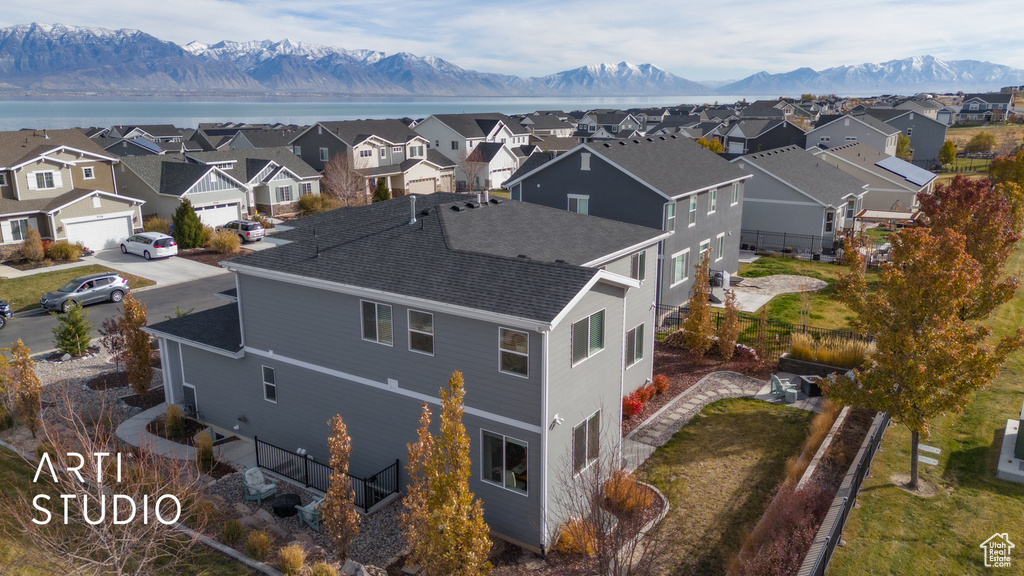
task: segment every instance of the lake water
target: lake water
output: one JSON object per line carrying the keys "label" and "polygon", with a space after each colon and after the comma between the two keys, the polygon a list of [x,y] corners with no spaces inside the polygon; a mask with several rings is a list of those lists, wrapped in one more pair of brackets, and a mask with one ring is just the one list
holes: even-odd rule
{"label": "lake water", "polygon": [[160,98],[0,99],[0,130],[17,130],[23,128],[50,129],[95,126],[106,127],[119,124],[172,124],[179,127],[196,127],[198,123],[227,121],[259,123],[311,124],[318,121],[369,118],[422,118],[432,114],[474,112],[524,113],[539,110],[564,110],[674,106],[682,104],[729,103],[744,99],[752,100],[771,96],[714,95],[710,96],[585,97],[547,98],[505,97],[484,98],[446,97],[373,98],[365,97],[339,98],[224,98],[202,97]]}

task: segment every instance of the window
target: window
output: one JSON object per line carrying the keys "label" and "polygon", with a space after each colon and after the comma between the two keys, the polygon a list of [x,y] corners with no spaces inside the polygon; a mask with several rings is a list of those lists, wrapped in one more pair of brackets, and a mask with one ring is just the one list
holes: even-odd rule
{"label": "window", "polygon": [[[847,141],[856,141],[858,137],[854,136],[848,136],[844,138]],[[891,139],[890,140],[891,142]]]}
{"label": "window", "polygon": [[912,136],[913,128],[907,128],[906,133],[906,135],[908,138]]}
{"label": "window", "polygon": [[854,218],[855,200],[849,200],[846,207],[846,216],[845,214],[846,219],[851,220]]}
{"label": "window", "polygon": [[574,474],[578,474],[591,464],[596,461],[599,455],[600,437],[600,410],[575,427],[573,431],[573,468]]}
{"label": "window", "polygon": [[312,183],[307,182],[303,183],[300,183],[300,195],[303,196],[312,194]]}
{"label": "window", "polygon": [[696,224],[697,204],[696,197],[692,195],[689,199],[688,224],[688,226],[693,226]]}
{"label": "window", "polygon": [[267,366],[262,367],[264,397],[266,401],[277,403],[276,386],[276,378],[275,369]]}
{"label": "window", "polygon": [[0,172],[0,186],[7,186],[7,176],[5,172]]}
{"label": "window", "polygon": [[590,171],[590,164],[591,154],[584,152],[580,154],[581,160],[581,171]]}
{"label": "window", "polygon": [[826,213],[825,218],[825,232],[833,232],[834,224],[834,213],[830,211]]}
{"label": "window", "polygon": [[393,345],[392,306],[368,301],[361,301],[362,309],[363,339],[390,346]]}
{"label": "window", "polygon": [[423,146],[413,146],[409,148],[409,157],[420,157],[424,155]]}
{"label": "window", "polygon": [[524,377],[528,377],[529,351],[529,335],[525,332],[504,328],[499,328],[499,371]]}
{"label": "window", "polygon": [[275,189],[277,202],[291,202],[293,199],[291,186],[285,186],[283,187],[276,187]]}
{"label": "window", "polygon": [[434,349],[434,343],[433,314],[409,309],[408,314],[409,338],[409,349],[412,351],[433,355]]}
{"label": "window", "polygon": [[644,323],[627,332],[626,341],[626,366],[629,367],[633,365],[643,358],[644,350]]}
{"label": "window", "polygon": [[721,260],[724,256],[724,240],[725,236],[723,232],[717,236],[717,242],[716,261]]}
{"label": "window", "polygon": [[731,205],[736,205],[739,201],[739,183],[732,183],[732,196]]}
{"label": "window", "polygon": [[35,173],[36,189],[50,189],[55,188],[53,172],[51,171],[44,172],[39,172]]}
{"label": "window", "polygon": [[83,167],[83,179],[95,179],[94,168],[92,167]]}
{"label": "window", "polygon": [[666,205],[666,216],[665,231],[673,231],[675,224],[675,212],[676,206],[674,202],[673,202]]}
{"label": "window", "polygon": [[301,156],[301,146],[297,145],[296,145],[294,146],[293,147],[293,151],[296,156]]}
{"label": "window", "polygon": [[16,241],[23,241],[27,234],[29,227],[27,217],[26,219],[14,220],[11,221],[12,239]]}
{"label": "window", "polygon": [[630,277],[642,281],[645,279],[646,256],[646,251],[641,251],[631,256],[631,260]]}
{"label": "window", "polygon": [[458,141],[451,141],[451,149],[454,150],[458,150],[459,148]]}
{"label": "window", "polygon": [[715,212],[717,208],[717,189],[711,189],[709,196],[709,201],[708,214],[711,214]]}
{"label": "window", "polygon": [[672,287],[688,279],[688,272],[689,264],[688,260],[689,254],[689,249],[673,255],[672,260],[673,267],[672,272],[673,276]]}
{"label": "window", "polygon": [[439,140],[435,140],[435,148],[439,147]]}
{"label": "window", "polygon": [[481,463],[483,480],[513,490],[526,494],[528,481],[528,446],[526,442],[485,430],[481,430],[482,437],[481,448],[482,452]]}
{"label": "window", "polygon": [[329,158],[329,153],[328,148],[324,148],[323,147],[319,148],[319,157],[320,161],[325,162],[327,162]]}
{"label": "window", "polygon": [[568,195],[568,211],[583,214],[589,214],[589,196],[575,195]]}
{"label": "window", "polygon": [[972,103],[969,105],[969,109],[973,111],[976,110],[978,110],[979,106],[977,103]]}
{"label": "window", "polygon": [[360,158],[368,158],[372,157],[373,151],[370,149],[362,149],[364,150],[360,150],[359,155]]}
{"label": "window", "polygon": [[604,348],[604,329],[605,311],[601,310],[573,324],[571,334],[572,362],[573,366],[592,356]]}
{"label": "window", "polygon": [[384,158],[386,158],[387,151],[386,147],[381,147],[379,150],[379,157],[383,159]]}
{"label": "window", "polygon": [[820,142],[830,142],[830,137],[828,136],[824,136],[820,137]]}
{"label": "window", "polygon": [[402,153],[403,151],[403,147],[401,146],[393,146],[392,148],[392,152],[395,153]]}
{"label": "window", "polygon": [[700,243],[699,248],[699,253],[702,257],[709,252],[711,247],[711,243],[710,238]]}

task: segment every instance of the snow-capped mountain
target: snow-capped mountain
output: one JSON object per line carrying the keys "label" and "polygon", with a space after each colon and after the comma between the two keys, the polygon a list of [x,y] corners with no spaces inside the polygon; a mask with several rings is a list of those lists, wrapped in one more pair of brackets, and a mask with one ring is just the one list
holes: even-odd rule
{"label": "snow-capped mountain", "polygon": [[736,94],[790,94],[836,92],[869,92],[873,93],[965,90],[992,90],[1003,86],[1024,84],[1024,71],[1006,66],[973,60],[945,61],[929,56],[917,56],[900,60],[894,60],[878,64],[868,63],[835,67],[819,71],[804,67],[782,74],[757,73],[737,82],[719,87],[717,92]]}
{"label": "snow-capped mountain", "polygon": [[632,65],[626,61],[618,64],[603,64],[586,66],[534,79],[540,89],[562,94],[592,94],[596,93],[608,95],[664,94],[708,94],[712,92],[708,87],[676,76],[653,64]]}

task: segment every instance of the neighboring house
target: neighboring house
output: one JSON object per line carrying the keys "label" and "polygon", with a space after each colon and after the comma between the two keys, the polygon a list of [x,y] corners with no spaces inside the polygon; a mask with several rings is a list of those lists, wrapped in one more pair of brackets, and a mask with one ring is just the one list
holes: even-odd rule
{"label": "neighboring house", "polygon": [[927,99],[911,99],[900,103],[895,106],[896,109],[912,111],[923,115],[933,120],[937,120],[937,114],[944,106],[940,103],[931,98]]}
{"label": "neighboring house", "polygon": [[659,245],[658,288],[657,304],[675,307],[688,301],[693,279],[693,269],[703,251],[711,252],[710,269],[732,273],[737,272],[742,203],[745,182],[749,174],[683,136],[662,136],[583,145],[510,180],[506,185],[513,199],[665,230],[674,233]]}
{"label": "neighboring house", "polygon": [[862,143],[855,142],[822,150],[814,148],[809,151],[815,156],[866,183],[868,192],[861,203],[861,208],[871,210],[894,211],[910,211],[918,205],[918,196],[923,193],[930,193],[937,175],[896,157],[889,156]]}
{"label": "neighboring house", "polygon": [[241,150],[257,148],[269,148],[290,147],[292,140],[302,131],[295,127],[281,129],[247,129],[238,131],[229,141],[227,147],[233,150]]}
{"label": "neighboring house", "polygon": [[[501,144],[510,149],[521,145],[530,144],[530,133],[517,122],[504,114],[496,113],[475,113],[471,114],[438,114],[430,116],[415,126],[415,131],[427,140],[429,147],[441,153],[456,165],[455,176],[456,190],[468,188],[469,176],[466,169],[475,170],[469,164],[480,160],[472,160],[471,156],[476,148],[482,144]],[[482,181],[491,181],[497,188],[517,168],[517,164],[507,171],[505,164],[493,164],[498,171],[485,174],[472,174]],[[493,157],[497,154],[489,151],[479,154],[478,158]]]}
{"label": "neighboring house", "polygon": [[699,112],[700,121],[703,123],[710,122],[715,122],[720,124],[733,122],[739,120],[739,117],[736,112],[731,109],[723,108],[705,108]]}
{"label": "neighboring house", "polygon": [[723,144],[724,152],[731,154],[742,154],[792,145],[803,147],[806,143],[806,134],[804,130],[786,120],[776,119],[759,119],[755,120],[745,119],[734,124],[725,131]]}
{"label": "neighboring house", "polygon": [[779,100],[759,100],[752,102],[741,111],[740,116],[745,119],[783,119],[788,117],[794,113],[795,109],[794,104],[781,99]]}
{"label": "neighboring house", "polygon": [[687,128],[692,128],[699,125],[701,122],[699,115],[689,115],[685,116],[670,116],[656,124],[648,123],[646,136],[658,135],[665,135],[677,133]]}
{"label": "neighboring house", "polygon": [[574,131],[574,126],[571,124],[562,120],[556,115],[537,114],[525,115],[520,122],[521,126],[534,135],[543,137],[547,136],[560,137],[564,138],[571,136]]}
{"label": "neighboring house", "polygon": [[329,419],[341,414],[351,437],[350,474],[368,477],[399,461],[400,487],[406,486],[407,443],[415,442],[421,406],[426,402],[438,414],[439,392],[454,371],[461,371],[465,380],[463,424],[468,435],[471,464],[470,490],[483,501],[485,519],[493,533],[535,550],[548,548],[569,512],[558,507],[564,487],[601,457],[617,457],[621,439],[621,397],[650,381],[653,366],[655,245],[667,235],[658,230],[507,200],[475,204],[466,195],[439,194],[399,198],[299,219],[275,237],[286,243],[223,263],[235,276],[237,302],[151,325],[146,330],[158,339],[165,368],[165,394],[168,404],[183,405],[216,430],[302,451],[317,462],[328,462]]}
{"label": "neighboring house", "polygon": [[0,132],[0,244],[16,244],[24,240],[29,229],[36,229],[44,239],[78,242],[94,250],[117,247],[117,243],[142,227],[140,200],[119,195],[113,167],[120,161],[107,153],[78,129],[37,131],[29,130]]}
{"label": "neighboring house", "polygon": [[936,120],[948,127],[949,126],[954,123],[957,118],[959,113],[957,109],[948,107],[944,107],[936,112]]}
{"label": "neighboring house", "polygon": [[129,139],[142,138],[155,142],[180,142],[182,139],[182,130],[172,125],[118,125],[111,127],[107,134],[108,137]]}
{"label": "neighboring house", "polygon": [[820,160],[811,152],[795,146],[740,156],[732,161],[738,168],[754,174],[746,186],[743,202],[743,229],[784,234],[798,234],[830,238],[847,229],[852,229],[855,215],[862,209],[862,200],[867,191],[868,184],[826,162]]}
{"label": "neighboring house", "polygon": [[144,215],[170,219],[183,200],[189,200],[204,225],[215,226],[250,215],[252,210],[250,192],[245,183],[234,177],[221,167],[205,165],[190,161],[182,154],[124,157],[116,170],[119,191],[122,195],[140,199],[146,202]]}
{"label": "neighboring house", "polygon": [[868,115],[855,115],[847,114],[839,117],[833,116],[829,117],[823,116],[820,120],[817,127],[807,132],[805,148],[819,147],[826,148],[849,142],[860,141],[891,156],[895,156],[897,144],[897,136],[900,130]]}
{"label": "neighboring house", "polygon": [[601,129],[612,138],[628,137],[632,133],[641,129],[641,122],[631,114],[622,112],[602,113],[591,112],[585,115],[576,125],[577,132],[588,132],[594,135],[594,139],[599,139],[596,133]]}
{"label": "neighboring house", "polygon": [[93,140],[107,152],[121,156],[159,155],[170,153],[182,152],[182,142],[154,141],[141,137],[129,139],[119,138],[100,138],[94,137]]}
{"label": "neighboring house", "polygon": [[909,138],[913,153],[912,164],[925,169],[929,169],[938,164],[939,152],[946,139],[946,130],[947,126],[935,119],[914,110],[898,109],[869,109],[866,114],[884,122],[900,131]]}
{"label": "neighboring house", "polygon": [[320,194],[320,174],[301,159],[293,154],[290,148],[278,147],[241,150],[228,150],[187,154],[187,158],[194,162],[221,168],[236,180],[243,183],[250,192],[250,203],[258,213],[273,217],[290,216],[300,213],[299,200],[302,196]]}
{"label": "neighboring house", "polygon": [[958,123],[975,122],[1002,122],[1014,107],[1013,92],[1009,93],[998,93],[964,94],[958,118]]}

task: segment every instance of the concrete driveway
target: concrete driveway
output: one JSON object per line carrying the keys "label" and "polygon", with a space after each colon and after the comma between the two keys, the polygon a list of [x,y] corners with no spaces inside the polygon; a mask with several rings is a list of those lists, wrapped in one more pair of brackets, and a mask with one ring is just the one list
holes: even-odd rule
{"label": "concrete driveway", "polygon": [[93,256],[83,257],[83,260],[106,266],[112,269],[150,279],[156,282],[156,286],[162,286],[201,279],[228,273],[228,271],[220,267],[216,267],[175,256],[167,258],[147,260],[140,256],[129,254],[122,254],[119,249],[99,251]]}

